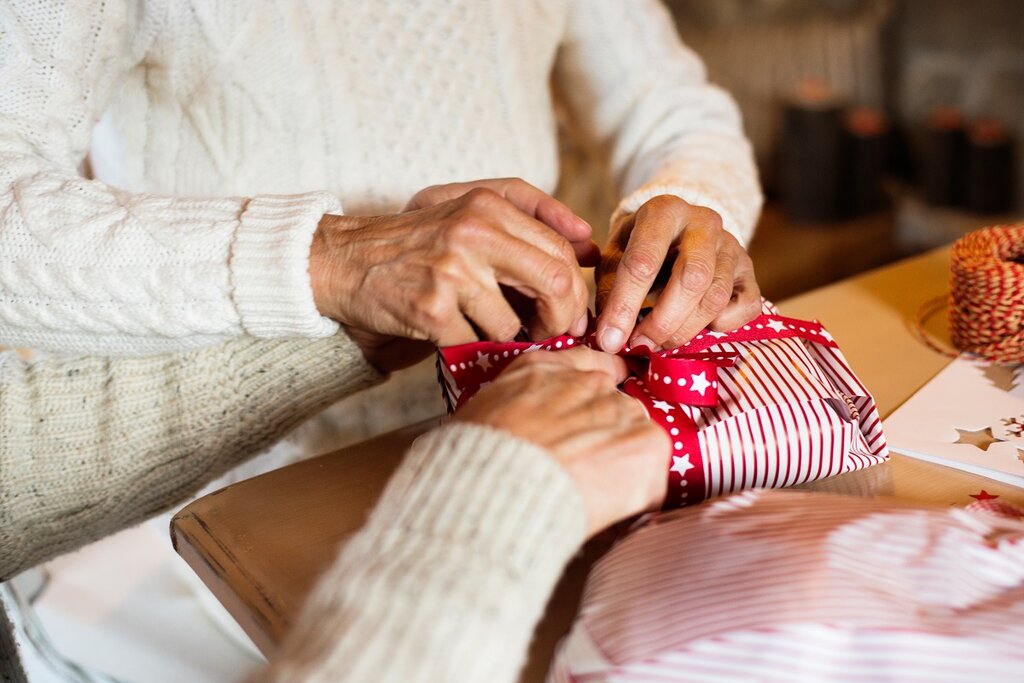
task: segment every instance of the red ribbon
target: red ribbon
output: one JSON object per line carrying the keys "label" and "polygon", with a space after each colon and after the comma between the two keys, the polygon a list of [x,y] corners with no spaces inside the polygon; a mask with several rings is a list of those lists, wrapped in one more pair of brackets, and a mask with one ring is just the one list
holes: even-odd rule
{"label": "red ribbon", "polygon": [[[665,429],[672,441],[673,449],[669,465],[669,489],[665,507],[675,507],[699,502],[706,497],[705,459],[700,447],[697,425],[683,406],[710,407],[718,404],[718,369],[734,367],[742,356],[735,343],[767,341],[778,339],[797,338],[835,348],[835,341],[819,323],[764,313],[743,327],[728,333],[705,330],[682,347],[654,353],[645,346],[624,349],[618,354],[625,358],[633,374],[622,384],[622,391],[640,401],[645,407],[650,417]],[[582,345],[598,349],[594,333],[581,337],[563,335],[539,342],[478,342],[440,349],[438,357],[439,372],[450,412],[460,407],[482,387],[497,377],[503,369],[520,355],[540,350],[562,351]]]}

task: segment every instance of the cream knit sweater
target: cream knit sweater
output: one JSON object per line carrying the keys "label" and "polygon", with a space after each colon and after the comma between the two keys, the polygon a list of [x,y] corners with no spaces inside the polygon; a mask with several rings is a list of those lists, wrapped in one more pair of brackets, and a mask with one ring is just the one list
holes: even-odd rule
{"label": "cream knit sweater", "polygon": [[[393,478],[368,524],[353,538],[319,584],[272,668],[258,675],[262,681],[424,681],[513,681],[523,661],[532,631],[565,564],[584,539],[584,505],[565,471],[540,448],[478,425],[448,425],[418,440]],[[212,348],[140,359],[46,359],[29,364],[13,353],[0,354],[0,579],[26,568],[135,523],[182,500],[219,473],[270,444],[316,410],[379,379],[344,334],[321,340],[235,340]],[[0,680],[19,680],[6,633],[0,632]]]}
{"label": "cream knit sweater", "polygon": [[[0,2],[0,343],[66,351],[130,354],[194,348],[241,335],[328,337],[337,325],[319,315],[313,303],[307,270],[311,235],[324,212],[367,214],[397,211],[414,192],[430,184],[517,175],[550,192],[559,174],[550,81],[554,79],[578,130],[603,155],[627,212],[657,193],[672,193],[720,212],[726,227],[746,242],[761,200],[753,160],[732,99],[706,82],[701,61],[679,43],[668,15],[654,0],[215,0],[4,0]],[[97,181],[82,176],[86,158]]]}

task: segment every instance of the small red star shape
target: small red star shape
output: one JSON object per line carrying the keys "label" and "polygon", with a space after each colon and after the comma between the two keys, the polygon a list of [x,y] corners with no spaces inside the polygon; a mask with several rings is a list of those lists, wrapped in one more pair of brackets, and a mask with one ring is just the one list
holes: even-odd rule
{"label": "small red star shape", "polygon": [[986,490],[981,490],[980,494],[970,494],[970,497],[974,498],[979,501],[992,500],[999,498],[998,495],[989,494]]}

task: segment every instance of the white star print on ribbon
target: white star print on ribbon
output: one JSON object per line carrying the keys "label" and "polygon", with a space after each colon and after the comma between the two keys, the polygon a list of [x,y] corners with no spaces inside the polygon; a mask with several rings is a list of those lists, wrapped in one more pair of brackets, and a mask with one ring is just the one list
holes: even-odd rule
{"label": "white star print on ribbon", "polygon": [[698,392],[699,394],[703,396],[706,390],[711,386],[711,382],[707,379],[705,371],[691,376],[691,390]]}
{"label": "white star print on ribbon", "polygon": [[669,413],[672,409],[672,405],[665,401],[661,400],[657,400],[652,403],[652,407],[653,407],[666,413]]}
{"label": "white star print on ribbon", "polygon": [[678,473],[684,477],[689,470],[695,467],[690,460],[690,454],[686,454],[683,456],[673,456],[673,464],[669,471]]}

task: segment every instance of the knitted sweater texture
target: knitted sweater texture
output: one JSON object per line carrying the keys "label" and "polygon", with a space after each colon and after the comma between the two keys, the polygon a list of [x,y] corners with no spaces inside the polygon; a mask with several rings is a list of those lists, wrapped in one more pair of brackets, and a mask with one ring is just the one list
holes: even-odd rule
{"label": "knitted sweater texture", "polygon": [[557,85],[577,130],[605,159],[625,212],[657,193],[672,193],[720,212],[726,227],[746,242],[756,219],[761,200],[753,159],[732,99],[706,82],[702,62],[679,42],[667,12],[654,0],[421,0],[303,0],[108,0],[104,2],[0,1],[0,344],[91,353],[139,354],[195,348],[247,333],[257,337],[328,337],[338,328],[314,307],[307,271],[311,236],[323,213],[375,214],[399,210],[412,194],[430,184],[517,175],[551,192],[558,176],[551,80]]}
{"label": "knitted sweater texture", "polygon": [[[416,441],[365,527],[346,544],[338,560],[320,581],[273,666],[255,676],[266,683],[292,681],[513,681],[522,665],[532,631],[566,562],[583,540],[584,505],[565,471],[542,449],[486,427],[454,423]],[[7,576],[138,522],[177,503],[223,471],[281,438],[288,430],[319,409],[379,379],[346,336],[318,340],[234,340],[208,349],[142,358],[48,358],[30,364],[13,353],[0,354],[0,578]],[[21,680],[4,621],[0,621],[0,680]]]}

